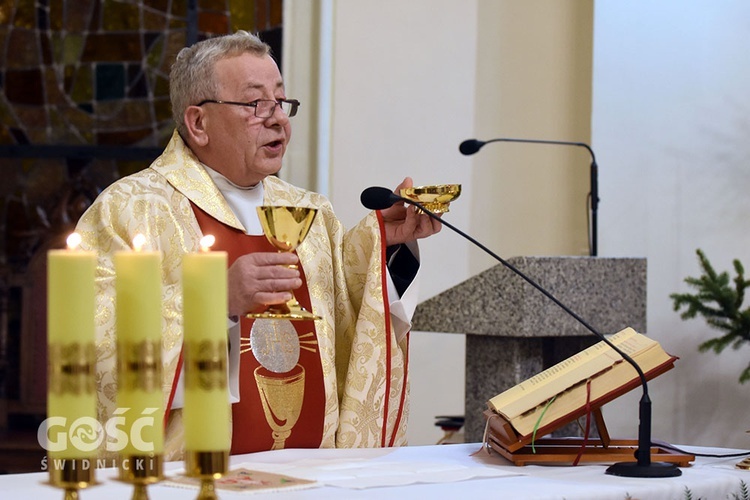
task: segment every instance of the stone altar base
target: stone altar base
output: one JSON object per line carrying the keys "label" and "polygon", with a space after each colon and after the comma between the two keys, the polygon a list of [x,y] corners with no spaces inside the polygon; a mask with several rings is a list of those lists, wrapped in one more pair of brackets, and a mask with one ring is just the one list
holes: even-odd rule
{"label": "stone altar base", "polygon": [[[499,264],[420,304],[416,309],[411,330],[466,334],[466,349],[465,434],[468,442],[481,441],[485,422],[482,415],[490,398],[599,341],[592,333],[547,297],[503,265]],[[629,326],[641,333],[646,333],[646,259],[640,258],[563,257],[518,257],[507,259],[509,263],[545,289],[599,332],[605,335],[613,334]],[[574,423],[560,430],[559,435],[580,435],[578,427]]]}

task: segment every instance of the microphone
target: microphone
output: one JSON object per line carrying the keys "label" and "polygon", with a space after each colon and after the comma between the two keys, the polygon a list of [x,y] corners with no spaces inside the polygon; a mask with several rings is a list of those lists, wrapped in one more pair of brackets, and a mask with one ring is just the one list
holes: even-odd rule
{"label": "microphone", "polygon": [[621,462],[613,464],[606,470],[607,474],[629,477],[675,477],[681,475],[681,470],[673,463],[651,462],[651,401],[648,394],[648,387],[646,377],[639,365],[627,354],[620,349],[602,334],[548,291],[514,266],[475,239],[427,209],[420,203],[397,195],[387,188],[381,187],[369,187],[362,192],[360,198],[363,205],[367,208],[373,210],[381,210],[389,207],[398,202],[414,205],[431,218],[438,221],[478,247],[535,288],[598,338],[603,341],[635,369],[639,377],[642,386],[643,394],[639,404],[639,417],[638,446],[635,452],[636,462]]}
{"label": "microphone", "polygon": [[468,139],[459,144],[459,151],[464,155],[472,155],[479,151],[486,142],[475,139]]}
{"label": "microphone", "polygon": [[590,191],[589,196],[591,217],[590,226],[590,256],[597,256],[598,251],[597,244],[598,237],[597,232],[598,223],[597,219],[599,198],[598,193],[598,167],[593,150],[588,144],[581,142],[529,139],[507,138],[497,138],[484,141],[476,139],[468,139],[462,142],[459,146],[459,151],[466,156],[475,154],[486,144],[494,142],[505,142],[526,143],[556,145],[576,146],[586,148],[591,157],[590,176]]}
{"label": "microphone", "polygon": [[392,191],[386,188],[374,186],[367,188],[361,193],[360,200],[363,206],[371,210],[380,210],[388,208],[394,204],[405,199],[397,195]]}

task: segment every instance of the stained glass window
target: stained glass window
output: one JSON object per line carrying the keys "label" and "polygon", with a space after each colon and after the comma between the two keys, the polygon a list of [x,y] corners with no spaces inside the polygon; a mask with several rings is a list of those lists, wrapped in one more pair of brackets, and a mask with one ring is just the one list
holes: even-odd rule
{"label": "stained glass window", "polygon": [[24,370],[26,355],[20,341],[46,344],[45,330],[29,324],[21,308],[37,307],[35,318],[44,316],[44,293],[38,293],[46,249],[59,244],[101,189],[120,177],[146,167],[166,144],[173,129],[168,91],[168,74],[175,55],[183,47],[201,39],[242,29],[254,32],[270,44],[277,59],[281,57],[282,0],[3,0],[0,4],[0,315],[0,397],[18,402],[13,407],[26,412],[44,408],[44,359],[35,359],[36,367]]}
{"label": "stained glass window", "polygon": [[[39,210],[45,213],[50,225],[61,221],[53,221],[52,206],[66,189],[76,189],[90,195],[119,177],[144,167],[166,143],[173,129],[168,92],[168,76],[175,54],[192,40],[242,29],[258,33],[272,45],[277,56],[281,55],[282,0],[57,0],[10,0],[0,5],[0,157],[3,205],[0,214],[3,230],[7,230],[9,205],[19,201],[31,212],[21,219],[36,218]],[[20,249],[0,248],[3,255],[13,260]],[[36,242],[25,242],[21,258],[25,260]],[[121,159],[116,158],[117,147],[130,149]],[[40,158],[43,148],[38,146],[58,146]],[[25,220],[19,223],[28,229],[36,222]],[[108,147],[107,158],[99,158],[102,147]],[[69,146],[86,146],[74,153]]]}

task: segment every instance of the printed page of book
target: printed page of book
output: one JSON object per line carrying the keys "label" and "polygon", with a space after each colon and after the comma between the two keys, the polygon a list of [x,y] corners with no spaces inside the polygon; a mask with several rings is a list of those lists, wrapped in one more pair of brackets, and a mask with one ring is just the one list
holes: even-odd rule
{"label": "printed page of book", "polygon": [[[547,406],[547,401],[528,411],[509,420],[514,429],[522,435],[531,435],[535,428],[540,428],[562,419],[586,406],[587,402],[595,405],[607,396],[618,392],[625,393],[640,385],[632,383],[640,379],[634,367],[621,358],[613,366],[590,378],[590,388],[587,388],[588,379],[582,381],[555,396],[553,401]],[[655,341],[642,351],[633,354],[625,352],[634,359],[644,373],[674,362],[675,358],[665,352]],[[621,389],[629,384],[633,385],[626,391]]]}
{"label": "printed page of book", "polygon": [[[510,419],[534,408],[571,387],[609,368],[622,359],[609,345],[601,341],[492,398],[487,402],[490,408]],[[631,357],[635,353],[643,351],[658,343],[630,328],[626,328],[610,337],[609,341]]]}

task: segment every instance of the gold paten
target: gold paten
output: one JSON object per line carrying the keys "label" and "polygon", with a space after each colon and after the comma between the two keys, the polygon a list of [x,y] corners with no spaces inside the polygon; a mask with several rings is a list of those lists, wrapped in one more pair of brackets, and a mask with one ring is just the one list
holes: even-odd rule
{"label": "gold paten", "polygon": [[459,197],[461,192],[461,184],[445,184],[443,185],[435,185],[406,188],[400,189],[400,196],[419,203],[426,209],[437,214],[449,212],[449,203]]}

